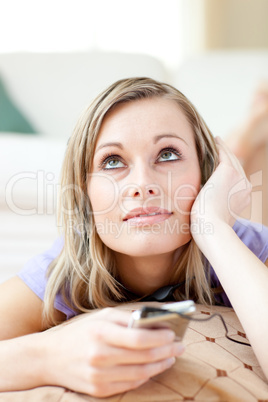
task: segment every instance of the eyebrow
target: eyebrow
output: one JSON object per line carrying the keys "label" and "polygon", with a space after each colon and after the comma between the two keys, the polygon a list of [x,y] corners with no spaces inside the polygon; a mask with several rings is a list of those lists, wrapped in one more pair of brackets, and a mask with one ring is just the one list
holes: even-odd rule
{"label": "eyebrow", "polygon": [[123,149],[124,148],[122,144],[118,142],[108,142],[110,143],[105,143],[100,145],[96,150],[95,153],[96,153],[101,149],[105,147],[115,146],[121,149]]}
{"label": "eyebrow", "polygon": [[162,134],[161,136],[161,134],[154,137],[154,144],[155,144],[160,140],[163,138],[175,138],[181,140],[188,146],[187,142],[181,137],[175,134],[171,134],[173,133],[169,134]]}
{"label": "eyebrow", "polygon": [[[161,134],[156,136],[155,135],[153,143],[155,144],[163,138],[173,138],[181,140],[188,146],[187,142],[182,138],[179,136],[175,134]],[[118,142],[108,142],[110,143],[105,143],[100,145],[96,150],[95,153],[96,153],[103,148],[108,147],[114,146],[119,148],[123,150],[124,148],[122,144]]]}

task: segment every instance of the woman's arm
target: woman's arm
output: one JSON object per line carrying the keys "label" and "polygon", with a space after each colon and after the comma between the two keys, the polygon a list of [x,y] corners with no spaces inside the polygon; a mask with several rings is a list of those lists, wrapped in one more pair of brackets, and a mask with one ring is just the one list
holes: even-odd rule
{"label": "woman's arm", "polygon": [[[42,331],[48,328],[47,324],[43,321],[42,317],[43,301],[18,277],[14,277],[0,285],[0,320],[1,324],[0,335],[0,340],[8,339],[28,334]],[[61,321],[65,321],[65,315],[58,311],[57,314],[57,318]]]}
{"label": "woman's arm", "polygon": [[204,236],[201,242],[199,240],[199,246],[213,267],[241,322],[258,360],[267,378],[268,378],[268,277],[268,269],[242,242],[230,226],[222,224],[218,224],[218,228],[212,236]]}
{"label": "woman's arm", "polygon": [[213,267],[237,314],[266,376],[268,379],[268,269],[241,241],[232,228],[235,218],[244,208],[249,200],[250,186],[237,160],[230,152],[222,141],[218,141],[221,163],[202,190],[197,198],[192,210],[192,221],[197,225],[201,221],[211,225],[211,235],[201,231],[193,233],[193,237],[201,250]]}
{"label": "woman's arm", "polygon": [[40,337],[40,333],[34,334],[18,337],[12,339],[0,341],[0,392],[7,391],[15,391],[33,388],[42,385],[46,385],[43,379],[42,365],[41,363],[44,359],[44,348]]}
{"label": "woman's arm", "polygon": [[[42,313],[43,303],[39,297],[18,277],[14,277],[5,282],[0,285],[0,320],[1,324],[0,333],[0,391],[17,390],[26,389],[43,384],[42,379],[41,362],[44,360],[42,342],[39,332],[43,331],[48,328],[42,317]],[[59,320],[64,321],[65,317],[59,310],[56,315]]]}
{"label": "woman's arm", "polygon": [[20,390],[45,385],[53,385],[66,387],[78,392],[86,393],[98,397],[108,396],[135,388],[171,366],[175,361],[174,356],[182,355],[183,349],[180,343],[174,342],[175,334],[168,330],[157,330],[129,329],[127,326],[131,313],[126,311],[113,308],[82,315],[53,328],[46,330],[46,324],[42,322],[42,301],[17,277],[0,286],[0,317],[3,324],[1,331],[0,352],[0,391]]}

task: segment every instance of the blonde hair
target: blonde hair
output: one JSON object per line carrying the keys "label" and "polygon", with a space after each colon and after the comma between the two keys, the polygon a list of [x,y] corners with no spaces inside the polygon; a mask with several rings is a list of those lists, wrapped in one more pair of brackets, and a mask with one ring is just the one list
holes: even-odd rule
{"label": "blonde hair", "polygon": [[[44,303],[44,314],[49,323],[56,324],[54,305],[54,300],[57,294],[61,294],[67,305],[78,312],[86,312],[91,309],[115,305],[123,301],[127,301],[123,286],[117,280],[117,270],[112,251],[102,242],[96,230],[89,198],[87,194],[87,186],[88,174],[91,170],[92,162],[99,131],[107,112],[120,103],[136,101],[140,99],[159,97],[175,101],[184,113],[194,133],[196,147],[201,173],[202,185],[206,182],[218,164],[218,156],[216,146],[212,135],[205,123],[189,100],[179,91],[170,85],[147,78],[140,77],[119,80],[101,93],[82,114],[69,141],[62,168],[61,179],[61,192],[58,207],[58,219],[63,228],[64,246],[60,254],[50,265],[48,272],[48,280]],[[180,280],[185,280],[185,294],[176,293],[178,298],[188,298],[193,295],[199,303],[212,303],[212,296],[203,256],[192,238],[185,248],[179,260],[174,268],[173,284]]]}

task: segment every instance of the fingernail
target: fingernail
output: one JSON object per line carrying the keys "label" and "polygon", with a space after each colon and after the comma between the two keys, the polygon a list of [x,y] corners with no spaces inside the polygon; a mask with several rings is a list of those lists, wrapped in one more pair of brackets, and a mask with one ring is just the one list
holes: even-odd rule
{"label": "fingernail", "polygon": [[176,360],[175,357],[171,357],[173,358],[169,358],[167,361],[167,367],[170,367],[175,364]]}
{"label": "fingernail", "polygon": [[176,348],[175,352],[176,356],[180,356],[185,350],[185,348],[182,344],[178,344],[177,346],[176,344]]}
{"label": "fingernail", "polygon": [[148,381],[150,379],[145,379],[147,380],[141,380],[136,382],[135,385],[137,387],[141,386],[142,385]]}
{"label": "fingernail", "polygon": [[167,340],[169,341],[173,341],[175,338],[175,333],[172,331],[168,331],[167,336]]}

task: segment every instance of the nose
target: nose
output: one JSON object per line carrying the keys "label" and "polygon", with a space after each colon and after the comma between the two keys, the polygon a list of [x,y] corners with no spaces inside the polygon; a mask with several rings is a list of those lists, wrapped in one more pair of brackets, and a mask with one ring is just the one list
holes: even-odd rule
{"label": "nose", "polygon": [[127,196],[134,198],[146,198],[150,196],[154,196],[159,195],[160,191],[159,190],[155,184],[154,184],[146,186],[144,189],[141,187],[136,185],[130,186]]}
{"label": "nose", "polygon": [[134,170],[129,178],[129,182],[125,186],[124,192],[123,193],[125,197],[145,199],[149,197],[153,197],[158,196],[162,193],[159,185],[155,181],[148,171],[149,167],[145,168],[140,166]]}

